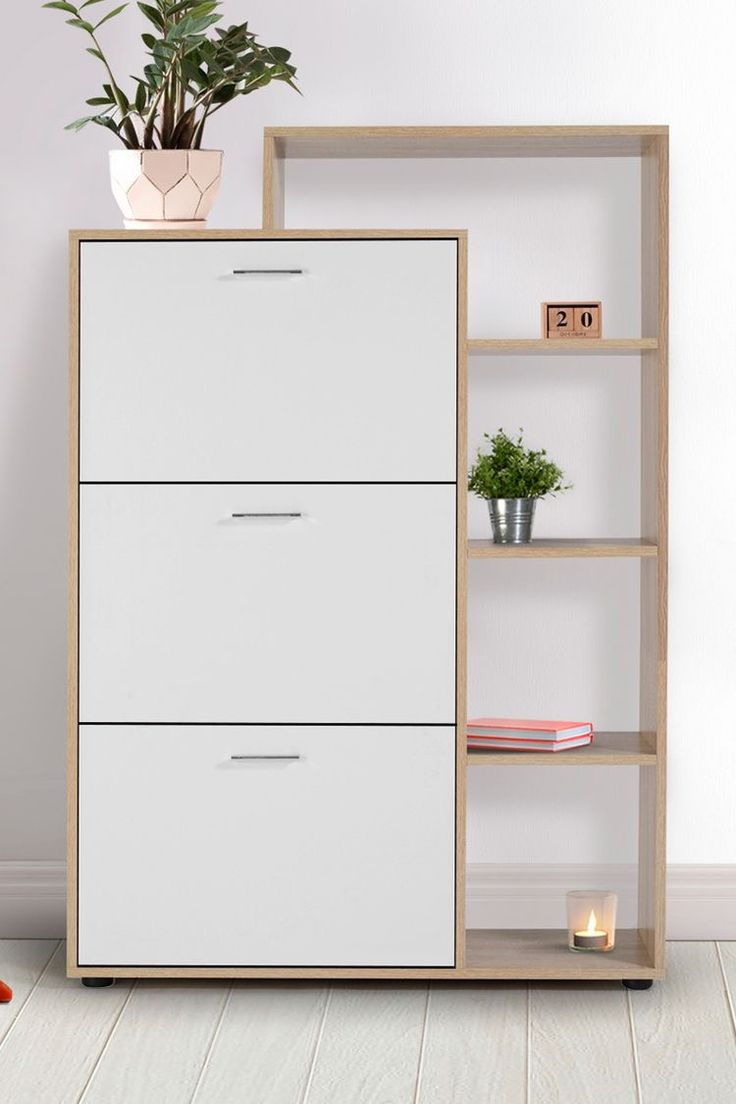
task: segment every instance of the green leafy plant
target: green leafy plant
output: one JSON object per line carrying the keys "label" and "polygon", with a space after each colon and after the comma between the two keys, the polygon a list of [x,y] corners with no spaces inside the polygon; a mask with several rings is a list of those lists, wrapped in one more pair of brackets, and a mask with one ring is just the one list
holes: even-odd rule
{"label": "green leafy plant", "polygon": [[539,498],[569,489],[571,484],[563,485],[564,474],[558,466],[547,458],[546,450],[531,450],[524,447],[521,430],[516,440],[510,437],[500,428],[494,435],[484,434],[485,439],[490,442],[490,451],[484,452],[478,448],[476,460],[469,474],[468,490],[483,498]]}
{"label": "green leafy plant", "polygon": [[107,77],[100,94],[85,101],[99,111],[71,122],[65,129],[77,131],[91,123],[110,129],[127,149],[200,149],[206,120],[238,96],[250,94],[275,80],[283,81],[298,91],[294,82],[296,70],[290,63],[290,52],[282,47],[263,47],[245,23],[217,29],[213,38],[206,32],[222,19],[221,0],[156,0],[136,5],[155,30],[141,35],[150,60],[143,67],[143,76],[131,76],[136,88],[128,95],[115,77],[97,35],[102,26],[120,15],[129,4],[117,5],[95,20],[96,13],[85,11],[106,0],[86,0],[78,6],[64,0],[51,0],[42,7],[57,9],[70,16],[65,22],[85,34],[91,43],[85,50],[103,65]]}

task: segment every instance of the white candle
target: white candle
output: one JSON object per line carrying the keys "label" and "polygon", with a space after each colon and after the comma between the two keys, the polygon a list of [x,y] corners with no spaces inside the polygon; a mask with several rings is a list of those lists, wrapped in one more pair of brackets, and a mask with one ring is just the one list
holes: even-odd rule
{"label": "white candle", "polygon": [[574,932],[573,939],[573,944],[576,949],[587,950],[605,950],[608,944],[608,932],[596,928],[597,923],[595,912],[591,909],[586,929]]}

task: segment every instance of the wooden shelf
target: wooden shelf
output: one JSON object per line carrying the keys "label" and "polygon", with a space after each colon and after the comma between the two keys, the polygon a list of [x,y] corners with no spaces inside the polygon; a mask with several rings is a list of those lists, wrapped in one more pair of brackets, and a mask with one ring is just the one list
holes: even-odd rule
{"label": "wooden shelf", "polygon": [[275,146],[276,155],[281,158],[319,159],[328,158],[405,158],[532,157],[640,156],[651,148],[653,141],[667,134],[667,128],[660,126],[437,126],[344,127],[264,127],[264,139]]}
{"label": "wooden shelf", "polygon": [[567,930],[547,929],[525,930],[497,929],[477,929],[466,932],[466,961],[464,975],[469,977],[565,980],[592,979],[652,978],[658,975],[653,966],[648,952],[636,929],[624,929],[617,932],[615,949],[606,953],[574,953],[567,948]]}
{"label": "wooden shelf", "polygon": [[467,767],[484,766],[534,766],[541,765],[554,767],[591,766],[654,766],[657,760],[653,738],[649,733],[633,732],[596,732],[593,744],[561,752],[529,752],[473,749],[467,751]]}
{"label": "wooden shelf", "polygon": [[493,339],[480,338],[469,340],[467,344],[468,354],[472,356],[502,356],[517,355],[521,356],[552,355],[597,355],[617,356],[626,355],[639,356],[642,352],[658,350],[658,341],[654,338],[550,339],[542,338],[507,339]]}
{"label": "wooden shelf", "polygon": [[602,539],[534,539],[528,544],[496,544],[491,540],[468,540],[468,557],[472,559],[481,558],[544,558],[577,557],[656,557],[658,553],[657,545],[653,542],[636,538]]}

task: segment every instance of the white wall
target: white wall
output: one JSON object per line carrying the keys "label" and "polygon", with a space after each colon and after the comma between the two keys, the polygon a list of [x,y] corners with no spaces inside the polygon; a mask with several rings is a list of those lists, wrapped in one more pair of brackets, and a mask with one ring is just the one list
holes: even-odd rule
{"label": "white wall", "polygon": [[[580,0],[438,3],[434,0],[324,0],[310,4],[273,0],[230,1],[229,15],[249,19],[265,40],[291,47],[299,67],[304,99],[278,86],[222,112],[212,124],[209,143],[226,148],[226,178],[212,226],[259,226],[261,129],[264,124],[670,123],[672,147],[670,860],[675,863],[736,863],[733,786],[736,751],[734,517],[727,455],[736,404],[736,340],[729,292],[736,244],[733,50],[736,10],[730,0],[714,0],[701,11],[683,0],[589,4]],[[106,133],[63,134],[62,124],[82,113],[84,97],[95,94],[96,66],[60,15],[26,4],[4,15],[6,38],[28,44],[6,52],[4,77],[14,105],[4,116],[2,190],[2,368],[0,380],[0,859],[56,859],[63,855],[66,513],[66,228],[119,225],[106,182]],[[536,333],[538,301],[556,294],[590,294],[594,286],[611,308],[605,322],[607,334],[632,332],[637,286],[629,219],[637,169],[623,162],[602,179],[600,164],[567,163],[554,183],[560,226],[582,209],[590,232],[583,241],[537,232],[548,175],[500,163],[396,164],[389,166],[300,165],[290,177],[291,221],[369,224],[470,226],[480,244],[471,257],[471,328],[477,333]],[[633,727],[636,578],[629,564],[473,564],[471,706],[483,708],[489,644],[482,603],[497,599],[511,657],[520,643],[553,658],[534,680],[535,703]],[[577,486],[567,498],[543,506],[539,533],[625,532],[636,511],[635,361],[607,361],[594,382],[582,365],[473,365],[474,433],[517,420],[561,457]],[[528,771],[475,773],[471,780],[471,857],[476,861],[629,862],[634,852],[630,813],[635,797],[634,771]],[[108,29],[124,74],[134,69],[138,16],[131,10]],[[496,696],[510,707],[522,692],[524,670],[508,661]],[[613,696],[604,675],[611,664],[623,691]],[[543,633],[559,634],[560,646],[539,650]],[[498,263],[483,260],[487,240],[496,243]],[[474,509],[472,524],[482,532],[483,514]],[[529,219],[514,227],[515,209]]]}

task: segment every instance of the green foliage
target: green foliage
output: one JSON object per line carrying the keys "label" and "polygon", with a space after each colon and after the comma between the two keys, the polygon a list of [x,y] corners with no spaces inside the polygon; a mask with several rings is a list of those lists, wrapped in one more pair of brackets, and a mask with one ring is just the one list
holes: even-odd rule
{"label": "green foliage", "polygon": [[102,110],[73,121],[65,129],[78,131],[90,123],[106,127],[114,132],[127,149],[177,149],[200,148],[207,119],[238,96],[251,94],[275,80],[285,82],[296,91],[296,68],[290,64],[290,52],[282,47],[263,47],[245,23],[224,28],[216,26],[213,38],[206,33],[222,19],[221,0],[159,0],[136,5],[154,29],[141,35],[148,57],[141,76],[132,76],[136,90],[128,97],[116,80],[96,34],[99,28],[120,15],[129,3],[114,6],[98,19],[84,9],[107,0],[86,0],[77,7],[66,0],[53,0],[42,5],[72,16],[65,23],[83,32],[93,42],[85,50],[104,66],[108,83],[102,85],[102,93],[87,100],[88,105]]}
{"label": "green foliage", "polygon": [[563,485],[564,474],[558,466],[547,458],[546,450],[535,451],[524,447],[521,430],[517,439],[511,438],[500,428],[495,435],[483,434],[492,446],[488,452],[478,450],[475,463],[469,474],[468,490],[483,498],[539,498],[569,489],[571,484]]}

